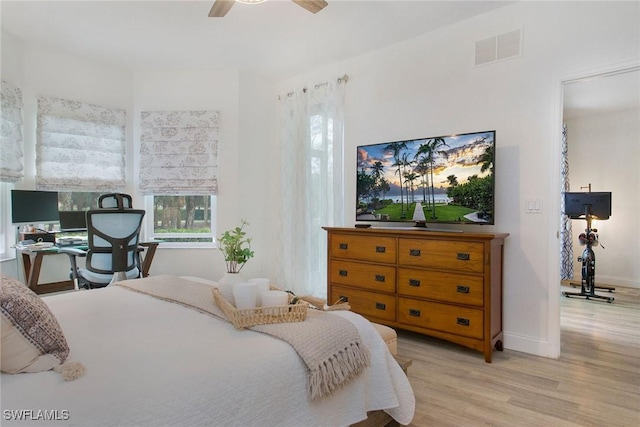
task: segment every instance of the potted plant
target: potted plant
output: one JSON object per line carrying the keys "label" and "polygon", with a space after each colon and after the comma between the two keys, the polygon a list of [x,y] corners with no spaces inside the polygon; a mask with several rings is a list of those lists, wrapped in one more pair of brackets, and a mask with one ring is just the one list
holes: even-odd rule
{"label": "potted plant", "polygon": [[223,254],[226,264],[228,273],[232,274],[236,274],[240,272],[248,260],[255,255],[250,246],[252,238],[247,238],[246,233],[243,229],[245,225],[249,225],[249,223],[243,219],[240,226],[233,229],[225,231],[219,238],[219,247]]}

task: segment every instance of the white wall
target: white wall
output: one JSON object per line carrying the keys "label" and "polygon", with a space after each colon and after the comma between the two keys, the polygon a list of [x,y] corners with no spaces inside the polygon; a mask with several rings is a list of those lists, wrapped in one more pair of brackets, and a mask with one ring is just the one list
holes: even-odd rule
{"label": "white wall", "polygon": [[[571,191],[587,191],[584,186],[592,185],[592,191],[612,191],[612,215],[608,221],[597,221],[593,227],[598,229],[601,246],[594,248],[596,259],[596,282],[607,284],[640,288],[640,265],[637,261],[640,250],[640,229],[637,225],[640,207],[640,119],[640,110],[630,110],[604,113],[593,112],[566,121],[568,133],[569,171]],[[586,220],[573,220],[572,225],[574,240],[574,257],[579,256],[584,247],[579,245],[578,236],[586,227]],[[581,276],[581,263],[574,262],[574,277],[579,280]]]}
{"label": "white wall", "polygon": [[[219,169],[218,224],[223,229],[233,222],[237,203],[237,182],[235,177],[238,154],[238,74],[232,70],[180,70],[150,71],[146,70],[134,72],[133,96],[134,102],[134,152],[139,152],[139,117],[141,111],[184,110],[214,110],[220,112],[218,153]],[[195,250],[162,248],[162,244],[154,259],[151,274],[166,274],[193,275],[216,280],[224,271],[215,267],[224,267],[224,261],[217,250],[212,248]],[[137,159],[134,165],[136,183],[138,167]],[[140,193],[136,190],[137,200],[142,200]]]}
{"label": "white wall", "polygon": [[[346,224],[353,223],[355,192],[355,149],[357,145],[430,136],[497,129],[496,176],[496,226],[468,228],[474,231],[497,231],[510,233],[505,246],[504,287],[504,311],[505,347],[521,351],[552,357],[559,356],[559,280],[557,231],[559,226],[559,170],[561,97],[560,84],[563,75],[632,59],[637,61],[640,50],[639,17],[638,2],[520,2],[432,33],[278,83],[281,90],[347,73],[351,77],[347,85],[345,152]],[[475,41],[519,28],[523,30],[523,53],[521,57],[474,68]],[[525,202],[529,199],[540,199],[543,204],[543,214],[525,214]]]}
{"label": "white wall", "polygon": [[[141,111],[205,109],[220,111],[218,157],[218,189],[216,219],[216,237],[225,230],[238,226],[242,218],[250,222],[246,230],[251,238],[255,257],[248,262],[243,270],[247,277],[273,277],[274,255],[270,247],[275,238],[275,229],[271,226],[277,213],[273,208],[277,191],[273,157],[277,158],[274,131],[275,123],[273,83],[267,79],[227,69],[213,70],[171,70],[159,71],[139,70],[134,73],[134,149],[137,154],[139,147],[139,116]],[[151,274],[193,275],[213,280],[219,279],[225,271],[224,259],[218,249],[175,249],[163,248],[161,244],[152,265]],[[137,183],[137,158],[134,176]],[[143,197],[134,190],[136,197]]]}

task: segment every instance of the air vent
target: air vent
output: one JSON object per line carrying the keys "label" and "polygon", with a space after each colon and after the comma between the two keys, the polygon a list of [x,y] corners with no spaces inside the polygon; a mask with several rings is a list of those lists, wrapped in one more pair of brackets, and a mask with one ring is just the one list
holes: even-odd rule
{"label": "air vent", "polygon": [[519,29],[481,40],[476,41],[475,46],[475,64],[476,66],[485,64],[510,58],[516,57],[521,55],[521,31]]}

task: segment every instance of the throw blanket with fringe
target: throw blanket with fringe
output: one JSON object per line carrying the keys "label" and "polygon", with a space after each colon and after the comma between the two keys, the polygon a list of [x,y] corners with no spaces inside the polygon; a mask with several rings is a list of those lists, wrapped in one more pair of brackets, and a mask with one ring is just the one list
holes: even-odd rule
{"label": "throw blanket with fringe", "polygon": [[[370,355],[368,350],[362,343],[356,327],[349,321],[331,314],[309,310],[306,321],[254,326],[249,329],[270,335],[290,344],[305,363],[309,372],[307,387],[308,393],[311,400],[327,396],[360,374],[370,363]],[[216,317],[228,322],[223,312],[213,301],[210,285],[182,279],[175,276],[164,275],[114,283],[117,286],[185,306]]]}

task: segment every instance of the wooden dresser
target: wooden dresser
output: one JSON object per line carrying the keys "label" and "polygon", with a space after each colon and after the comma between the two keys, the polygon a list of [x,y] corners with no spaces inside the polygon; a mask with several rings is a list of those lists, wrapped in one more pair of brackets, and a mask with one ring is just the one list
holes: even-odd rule
{"label": "wooden dresser", "polygon": [[375,322],[440,338],[483,352],[486,362],[491,362],[493,348],[501,351],[503,347],[502,314],[502,264],[504,239],[509,235],[504,233],[478,233],[429,231],[418,229],[371,228],[365,229],[323,227],[328,233],[328,303],[334,303],[342,298],[348,300],[352,310]]}

